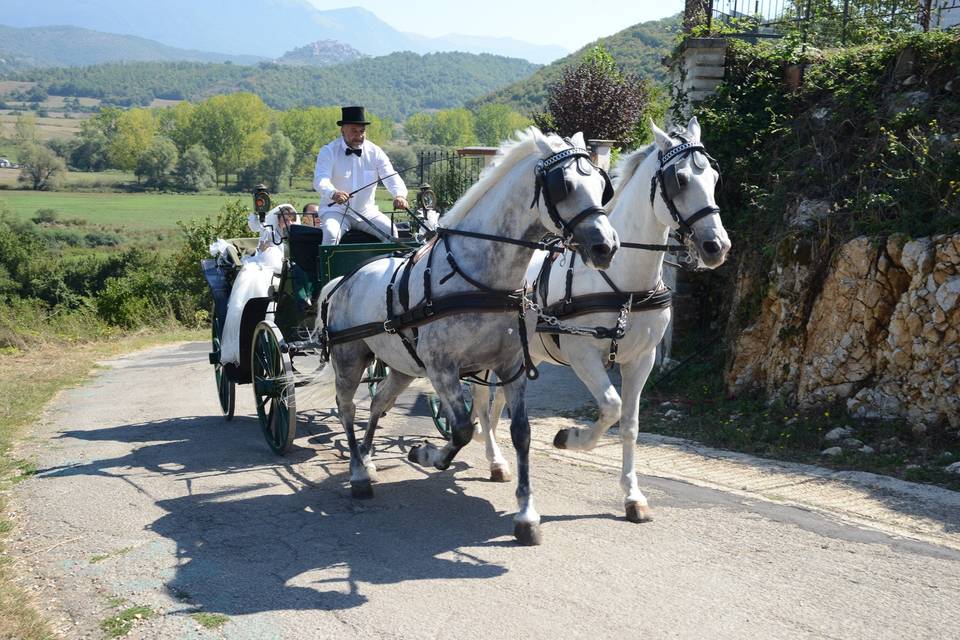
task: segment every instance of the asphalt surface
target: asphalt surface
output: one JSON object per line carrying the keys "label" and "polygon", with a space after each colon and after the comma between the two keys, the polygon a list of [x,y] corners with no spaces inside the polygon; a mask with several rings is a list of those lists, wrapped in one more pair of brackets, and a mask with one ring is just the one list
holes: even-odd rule
{"label": "asphalt surface", "polygon": [[[128,606],[147,605],[156,615],[136,622],[130,638],[627,638],[956,638],[960,603],[960,504],[955,493],[875,477],[843,475],[729,455],[662,438],[640,438],[640,483],[654,510],[654,522],[638,525],[624,521],[617,477],[619,441],[611,437],[593,453],[559,452],[548,446],[558,426],[571,424],[556,412],[582,407],[590,397],[569,371],[546,367],[528,395],[536,439],[531,461],[536,504],[543,517],[544,545],[522,548],[512,540],[513,484],[489,483],[482,444],[473,442],[447,472],[425,471],[405,461],[407,448],[437,435],[427,415],[425,386],[403,395],[378,437],[379,480],[373,501],[352,501],[347,482],[344,435],[335,416],[323,408],[307,411],[308,393],[298,393],[302,434],[287,457],[274,456],[258,430],[250,386],[238,387],[237,417],[229,424],[221,418],[204,343],[158,348],[114,361],[89,384],[60,394],[17,454],[37,461],[37,475],[17,485],[9,507],[18,526],[8,546],[23,584],[59,633],[68,638],[100,638],[100,622]],[[202,629],[193,615],[199,612],[224,614],[228,621],[217,630]],[[508,429],[503,428],[500,443],[511,458]]]}

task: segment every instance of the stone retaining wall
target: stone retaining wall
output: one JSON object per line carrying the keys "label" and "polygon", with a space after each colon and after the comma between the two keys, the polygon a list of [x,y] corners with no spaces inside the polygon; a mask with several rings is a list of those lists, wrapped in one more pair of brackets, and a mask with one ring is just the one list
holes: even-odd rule
{"label": "stone retaining wall", "polygon": [[[824,273],[814,245],[802,239],[790,239],[781,248],[757,320],[737,337],[727,383],[734,394],[758,387],[804,409],[844,399],[852,416],[868,418],[906,418],[918,431],[931,426],[960,426],[960,233],[908,241],[900,235],[884,239],[859,237],[835,250]],[[742,293],[751,289],[745,277],[738,283]]]}

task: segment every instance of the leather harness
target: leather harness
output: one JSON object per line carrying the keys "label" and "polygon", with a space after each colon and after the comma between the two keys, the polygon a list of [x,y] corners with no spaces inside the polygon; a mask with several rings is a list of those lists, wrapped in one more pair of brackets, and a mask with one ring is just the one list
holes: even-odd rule
{"label": "leather harness", "polygon": [[[326,361],[331,346],[386,333],[398,335],[408,353],[420,368],[425,366],[416,351],[419,327],[436,319],[455,314],[517,312],[519,336],[523,353],[523,362],[515,375],[495,385],[509,384],[525,372],[528,379],[536,379],[539,373],[529,354],[525,318],[527,302],[525,289],[503,290],[490,287],[474,279],[460,267],[450,250],[447,237],[456,235],[517,245],[554,252],[561,251],[554,242],[533,242],[447,228],[438,228],[426,252],[427,262],[423,277],[424,300],[411,308],[409,304],[409,279],[414,265],[424,250],[403,254],[404,259],[395,269],[386,291],[386,321],[371,322],[335,331],[326,328],[330,297],[354,274],[365,265],[390,256],[379,256],[363,263],[346,275],[327,295],[321,304],[320,311],[324,332],[321,341],[321,355]],[[590,156],[585,150],[573,146],[538,162],[535,169],[535,198],[531,208],[537,204],[542,193],[550,218],[569,242],[577,225],[593,214],[607,215],[602,207],[590,206],[579,213],[569,222],[563,220],[556,208],[557,202],[567,195],[565,188],[561,193],[558,185],[564,181],[563,173],[568,165]],[[443,244],[450,273],[439,280],[440,285],[457,275],[479,290],[437,297],[433,296],[432,276],[434,255],[438,244]],[[603,203],[612,196],[612,187],[606,173],[601,171],[604,182]],[[403,310],[398,314],[394,309],[394,291]],[[485,383],[471,374],[475,382]],[[578,172],[585,173],[578,164]]]}

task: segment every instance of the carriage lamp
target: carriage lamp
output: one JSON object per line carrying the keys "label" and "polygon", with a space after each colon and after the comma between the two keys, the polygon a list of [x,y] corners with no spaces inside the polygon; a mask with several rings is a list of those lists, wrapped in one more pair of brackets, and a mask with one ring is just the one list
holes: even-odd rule
{"label": "carriage lamp", "polygon": [[425,211],[435,209],[436,205],[436,196],[429,184],[425,184],[420,187],[418,195],[419,207]]}
{"label": "carriage lamp", "polygon": [[263,221],[265,214],[270,210],[271,202],[267,188],[262,184],[258,184],[254,189],[253,195],[254,209],[262,221]]}

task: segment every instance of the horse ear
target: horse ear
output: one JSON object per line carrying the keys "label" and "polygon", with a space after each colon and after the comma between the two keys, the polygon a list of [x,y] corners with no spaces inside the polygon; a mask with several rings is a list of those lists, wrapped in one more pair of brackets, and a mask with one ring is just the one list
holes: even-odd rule
{"label": "horse ear", "polygon": [[690,120],[687,126],[687,131],[693,141],[700,141],[701,128],[695,115]]}
{"label": "horse ear", "polygon": [[578,132],[572,136],[571,139],[572,144],[576,147],[585,148],[586,146],[583,133],[582,132]]}
{"label": "horse ear", "polygon": [[651,129],[654,135],[655,142],[662,152],[671,146],[669,135],[659,128],[651,117],[650,122]]}
{"label": "horse ear", "polygon": [[532,136],[537,146],[540,150],[542,154],[549,154],[553,152],[553,150],[548,139],[548,135],[543,133],[541,130],[531,125],[527,130]]}

